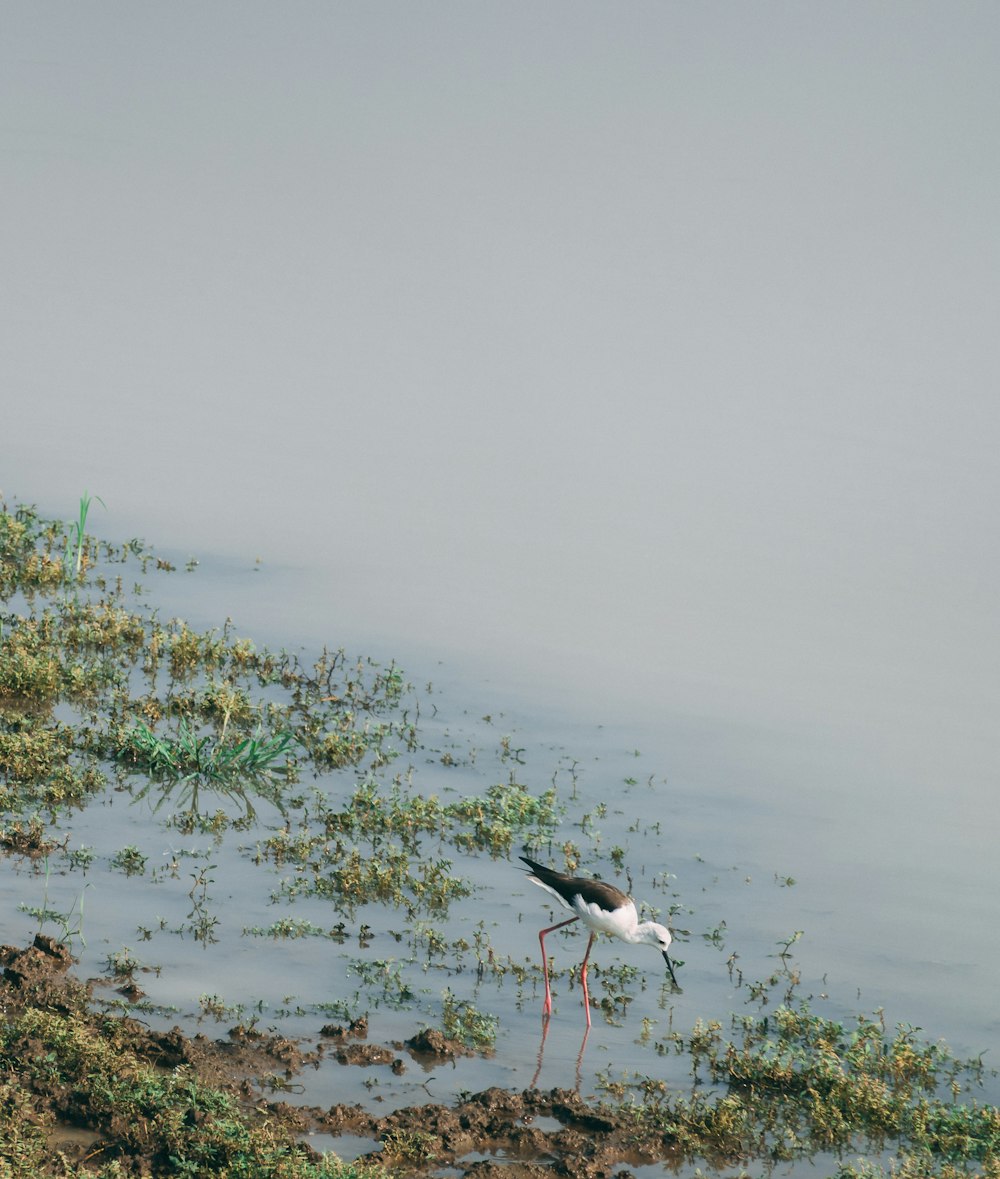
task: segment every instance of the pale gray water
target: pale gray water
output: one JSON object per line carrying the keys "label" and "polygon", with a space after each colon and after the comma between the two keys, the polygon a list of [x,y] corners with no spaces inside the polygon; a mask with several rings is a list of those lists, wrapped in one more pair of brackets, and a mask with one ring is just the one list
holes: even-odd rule
{"label": "pale gray water", "polygon": [[[547,742],[591,762],[583,806],[608,795],[631,748],[665,787],[643,806],[663,813],[664,838],[632,846],[632,863],[668,862],[691,894],[709,879],[680,868],[699,853],[715,871],[754,877],[746,896],[724,875],[697,917],[725,916],[740,953],[763,962],[777,936],[803,928],[802,961],[842,1001],[886,1007],[971,1051],[995,1046],[998,649],[997,400],[998,10],[945,4],[805,6],[396,5],[216,4],[197,9],[41,4],[3,6],[0,160],[5,196],[0,488],[69,519],[84,488],[101,496],[92,528],[205,558],[205,570],[174,585],[178,610],[212,623],[232,613],[243,630],[273,643],[334,644],[401,660],[416,683],[442,679],[449,707],[475,716],[506,709],[532,746],[535,786],[548,781]],[[524,954],[532,954],[537,900],[525,896]],[[700,1013],[697,988],[686,987],[681,1022]],[[240,949],[251,975],[263,952],[256,940]],[[764,888],[775,872],[796,877],[794,889]],[[484,903],[509,922],[503,896]]]}

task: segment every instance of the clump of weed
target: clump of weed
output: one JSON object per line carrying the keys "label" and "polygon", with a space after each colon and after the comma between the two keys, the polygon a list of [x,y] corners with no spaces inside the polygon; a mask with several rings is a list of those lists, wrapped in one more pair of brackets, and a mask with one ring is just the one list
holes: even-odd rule
{"label": "clump of weed", "polygon": [[457,1040],[466,1046],[480,1052],[490,1052],[495,1048],[498,1024],[498,1018],[494,1015],[481,1012],[469,1001],[457,999],[450,989],[446,989],[442,996],[442,1028],[448,1039]]}
{"label": "clump of weed", "polygon": [[34,618],[8,628],[0,652],[0,698],[8,709],[14,702],[36,710],[52,704],[57,698],[64,681],[63,668],[50,634]]}
{"label": "clump of weed", "polygon": [[67,806],[82,806],[90,797],[103,791],[107,781],[93,756],[81,747],[80,732],[71,725],[20,714],[5,716],[0,712],[0,807],[9,814],[26,814],[45,810],[54,815]]}
{"label": "clump of weed", "polygon": [[358,977],[370,992],[380,989],[382,997],[376,996],[373,1003],[377,1007],[381,1003],[394,1008],[403,1008],[412,1004],[416,997],[409,984],[404,977],[402,963],[392,959],[365,959],[356,959],[351,963],[350,972]]}
{"label": "clump of weed", "polygon": [[516,841],[531,846],[541,845],[552,837],[561,817],[554,788],[535,796],[512,779],[508,783],[494,785],[481,797],[469,797],[445,807],[446,818],[453,828],[452,838],[456,845],[467,850],[484,850],[495,856],[509,854]]}
{"label": "clump of weed", "polygon": [[438,1140],[436,1136],[425,1131],[406,1129],[397,1127],[388,1131],[383,1138],[381,1154],[389,1164],[400,1165],[409,1170],[418,1167],[422,1168],[434,1163],[437,1156]]}
{"label": "clump of weed", "polygon": [[291,767],[285,756],[293,740],[291,732],[282,732],[269,736],[260,734],[227,740],[225,726],[218,737],[196,733],[186,719],[181,718],[176,736],[159,737],[142,721],[137,721],[124,735],[117,753],[118,760],[131,771],[145,774],[149,781],[134,791],[134,798],[143,799],[156,794],[155,810],[173,798],[174,787],[178,787],[177,804],[179,809],[194,814],[200,813],[200,791],[206,788],[240,804],[247,820],[256,817],[250,796],[256,795],[267,800],[283,812],[282,787],[291,774]]}
{"label": "clump of weed", "polygon": [[372,772],[365,774],[342,809],[335,809],[319,797],[313,802],[309,827],[295,830],[287,826],[258,845],[258,857],[278,863],[294,863],[300,871],[281,887],[284,896],[327,896],[348,916],[365,903],[382,902],[405,908],[411,917],[421,912],[442,915],[452,901],[471,894],[472,883],[454,875],[451,860],[428,853],[423,844],[428,838],[466,850],[487,850],[494,856],[508,853],[515,841],[534,841],[554,829],[559,814],[552,790],[537,797],[515,783],[491,786],[485,795],[448,802],[414,791],[400,774],[387,789]]}
{"label": "clump of weed", "polygon": [[[976,1161],[990,1173],[1000,1165],[1000,1110],[957,1099],[980,1085],[983,1073],[981,1060],[958,1061],[943,1044],[922,1042],[916,1030],[903,1024],[889,1030],[879,1012],[844,1024],[815,1014],[807,1001],[787,992],[784,1001],[763,1015],[733,1015],[728,1035],[721,1021],[697,1021],[687,1036],[674,1031],[656,1044],[661,1053],[688,1055],[696,1086],[689,1095],[668,1092],[661,1081],[639,1077],[619,1083],[605,1077],[604,1090],[617,1097],[639,1096],[633,1112],[645,1128],[664,1133],[684,1155],[723,1159],[763,1158],[785,1162],[826,1152],[838,1155],[879,1152],[896,1142],[904,1159],[923,1158],[928,1174],[938,1174],[938,1166]],[[763,983],[755,993],[762,994],[772,989]]]}
{"label": "clump of weed", "polygon": [[127,845],[114,854],[110,862],[112,867],[123,872],[128,876],[143,875],[149,858],[133,845]]}
{"label": "clump of weed", "polygon": [[11,513],[3,503],[0,507],[0,598],[6,599],[17,591],[31,598],[37,592],[51,591],[61,586],[64,580],[64,566],[61,557],[54,552],[65,533],[58,522],[43,520],[32,506],[20,505]]}
{"label": "clump of weed", "polygon": [[57,846],[54,840],[48,836],[46,826],[36,814],[24,820],[16,820],[0,828],[0,847],[6,851],[29,857],[33,859],[49,855]]}
{"label": "clump of weed", "polygon": [[388,903],[404,908],[411,915],[421,911],[441,914],[446,912],[451,901],[472,894],[472,884],[452,874],[452,862],[444,858],[414,860],[402,847],[383,844],[377,857],[364,854],[357,848],[339,848],[338,853],[313,864],[314,873],[311,880],[300,877],[283,889],[286,896],[311,895],[332,899],[347,915],[353,915],[359,906],[374,902]]}
{"label": "clump of weed", "polygon": [[343,942],[346,938],[346,928],[343,923],[332,929],[324,929],[307,919],[281,918],[266,927],[255,926],[244,928],[244,935],[259,937],[268,937],[274,939],[294,940],[306,937],[322,937]]}
{"label": "clump of weed", "polygon": [[34,906],[24,902],[19,903],[18,909],[37,920],[39,934],[47,924],[55,925],[59,932],[58,940],[62,946],[70,947],[77,938],[86,947],[86,941],[83,935],[84,903],[85,892],[89,885],[85,885],[83,890],[68,910],[54,909],[50,901],[49,892],[51,866],[47,856],[45,862],[44,889],[41,904]]}

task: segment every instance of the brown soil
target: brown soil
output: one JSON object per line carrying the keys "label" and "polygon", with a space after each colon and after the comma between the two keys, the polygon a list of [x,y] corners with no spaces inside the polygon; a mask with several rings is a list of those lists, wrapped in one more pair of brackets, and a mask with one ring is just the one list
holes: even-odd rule
{"label": "brown soil", "polygon": [[[462,1158],[473,1153],[502,1155],[502,1162],[485,1159],[467,1164],[463,1174],[480,1177],[503,1176],[507,1179],[532,1179],[553,1174],[595,1179],[613,1176],[626,1164],[640,1165],[677,1159],[677,1151],[663,1134],[640,1131],[633,1119],[597,1111],[575,1092],[561,1089],[514,1092],[493,1088],[474,1094],[454,1106],[425,1105],[399,1110],[380,1118],[357,1106],[335,1106],[325,1113],[314,1111],[319,1125],[329,1134],[347,1133],[379,1140],[405,1140],[407,1135],[430,1136],[426,1151],[436,1166],[462,1166]],[[560,1128],[545,1131],[532,1125],[540,1117],[556,1120]],[[373,1160],[385,1157],[381,1152],[367,1156]]]}
{"label": "brown soil", "polygon": [[[492,1087],[451,1106],[428,1104],[377,1116],[359,1105],[336,1105],[328,1110],[267,1102],[265,1114],[303,1134],[313,1131],[360,1136],[387,1143],[387,1150],[367,1157],[416,1173],[451,1166],[470,1176],[527,1179],[553,1174],[595,1179],[613,1176],[624,1165],[676,1160],[676,1151],[663,1133],[642,1132],[633,1119],[593,1108],[573,1091],[563,1090],[511,1092]],[[262,1092],[278,1088],[329,1051],[343,1065],[390,1065],[397,1073],[405,1067],[399,1051],[407,1052],[418,1063],[465,1054],[469,1050],[433,1031],[418,1033],[404,1045],[384,1046],[357,1042],[368,1035],[363,1020],[344,1028],[325,1026],[318,1049],[306,1050],[298,1043],[238,1025],[223,1039],[185,1036],[177,1027],[167,1032],[153,1031],[125,1016],[116,1023],[136,1057],[165,1070],[185,1066],[205,1082],[242,1098],[248,1110],[262,1111]],[[91,1000],[91,987],[70,975],[71,954],[54,940],[39,934],[29,948],[0,947],[0,1009],[12,1015],[30,1005],[61,1013],[78,1012]],[[84,1157],[98,1138],[52,1096],[38,1115],[53,1115],[52,1148],[70,1159]],[[534,1125],[537,1118],[553,1119],[559,1127],[542,1130]],[[467,1155],[502,1156],[502,1162],[486,1158],[461,1162]],[[109,1017],[94,1015],[95,1026]]]}

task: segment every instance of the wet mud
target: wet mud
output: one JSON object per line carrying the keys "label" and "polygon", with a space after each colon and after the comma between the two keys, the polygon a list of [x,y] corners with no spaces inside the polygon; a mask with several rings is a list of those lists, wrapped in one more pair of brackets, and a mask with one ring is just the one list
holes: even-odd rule
{"label": "wet mud", "polygon": [[[616,1174],[625,1166],[677,1157],[665,1135],[643,1133],[628,1116],[596,1109],[571,1090],[513,1092],[491,1087],[452,1105],[426,1104],[377,1115],[359,1105],[304,1107],[269,1099],[280,1081],[287,1083],[319,1058],[332,1056],[346,1066],[388,1065],[398,1072],[409,1064],[465,1056],[469,1049],[433,1030],[420,1031],[404,1044],[380,1045],[367,1043],[367,1024],[360,1020],[346,1027],[325,1026],[315,1048],[237,1024],[224,1038],[184,1035],[179,1028],[155,1032],[134,1018],[98,1011],[99,987],[74,977],[70,952],[53,939],[39,934],[28,948],[0,946],[0,1005],[9,1021],[30,1008],[86,1019],[96,1035],[111,1037],[137,1059],[163,1071],[182,1070],[240,1100],[249,1117],[264,1117],[298,1135],[317,1133],[363,1137],[382,1145],[365,1158],[403,1173],[432,1174],[447,1168],[450,1174],[517,1179],[556,1174],[595,1179]],[[79,1086],[63,1085],[40,1091],[28,1057],[42,1046],[26,1044],[22,1071],[8,1054],[8,1081],[33,1088],[33,1106],[40,1124],[44,1122],[53,1159],[118,1158],[131,1174],[160,1174],[159,1145],[151,1140],[138,1152],[134,1127],[117,1126],[114,1116],[97,1118]]]}
{"label": "wet mud", "polygon": [[[559,1175],[601,1179],[619,1174],[626,1164],[639,1165],[677,1159],[677,1152],[664,1134],[643,1132],[629,1116],[596,1110],[575,1092],[566,1089],[511,1091],[491,1087],[451,1106],[432,1104],[402,1109],[378,1118],[358,1106],[335,1106],[326,1112],[314,1111],[318,1123],[326,1133],[368,1137],[389,1143],[419,1138],[437,1168],[447,1166],[469,1176],[503,1176],[514,1179]],[[381,1152],[366,1157],[400,1164]],[[463,1163],[470,1155],[493,1156]],[[534,1123],[544,1119],[550,1128],[542,1129]]]}

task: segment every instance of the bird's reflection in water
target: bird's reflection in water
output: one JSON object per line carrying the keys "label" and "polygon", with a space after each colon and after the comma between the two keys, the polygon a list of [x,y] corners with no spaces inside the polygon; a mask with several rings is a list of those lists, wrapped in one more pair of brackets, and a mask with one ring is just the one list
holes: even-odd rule
{"label": "bird's reflection in water", "polygon": [[[542,1019],[542,1034],[537,1056],[536,1069],[529,1087],[533,1089],[537,1087],[537,1083],[542,1070],[545,1045],[551,1017],[545,1013]],[[579,1092],[582,1085],[582,1072],[584,1055],[591,1027],[587,1024],[576,1060],[575,1081],[574,1091]]]}

